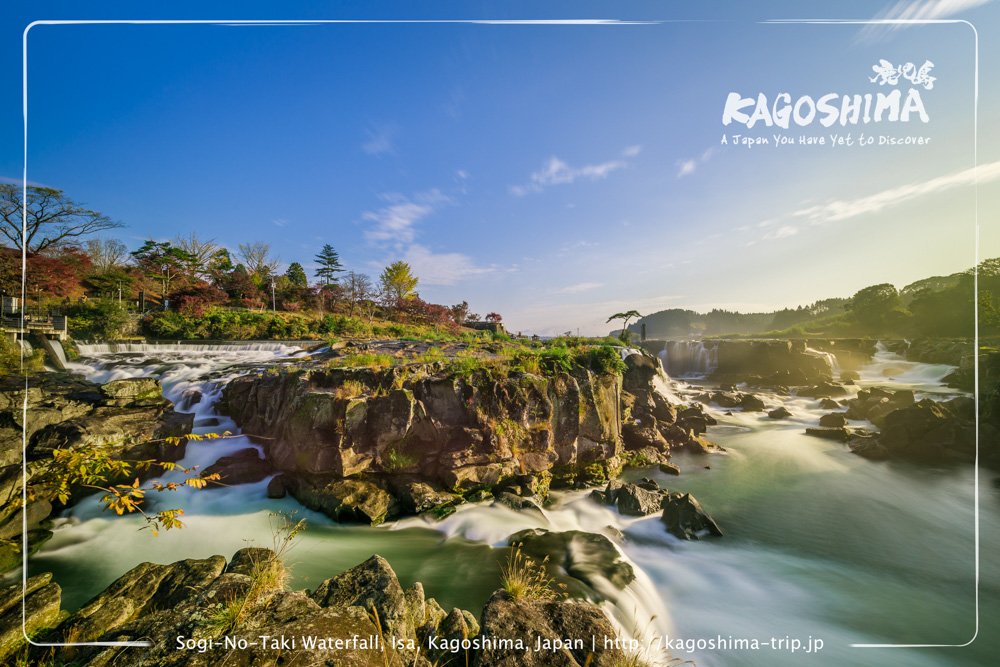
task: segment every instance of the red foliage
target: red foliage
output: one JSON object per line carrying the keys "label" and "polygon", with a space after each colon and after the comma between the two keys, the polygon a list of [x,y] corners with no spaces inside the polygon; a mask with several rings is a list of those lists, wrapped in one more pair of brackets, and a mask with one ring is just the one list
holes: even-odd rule
{"label": "red foliage", "polygon": [[210,306],[225,303],[228,297],[225,292],[205,282],[201,282],[174,292],[172,296],[179,312],[187,316],[201,317]]}
{"label": "red foliage", "polygon": [[502,321],[502,317],[499,313],[493,312],[489,312],[485,317],[485,321],[493,323],[499,323]]}

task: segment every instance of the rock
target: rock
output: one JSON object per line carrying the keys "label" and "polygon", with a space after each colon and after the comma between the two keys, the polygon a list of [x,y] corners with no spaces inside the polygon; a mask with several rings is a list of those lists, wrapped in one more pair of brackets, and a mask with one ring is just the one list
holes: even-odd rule
{"label": "rock", "polygon": [[626,484],[616,493],[615,502],[619,512],[627,516],[644,516],[658,512],[661,508],[661,492],[647,489],[634,484]]}
{"label": "rock", "polygon": [[855,382],[861,379],[859,373],[855,371],[851,370],[844,370],[840,372],[840,380],[845,383],[850,382]]}
{"label": "rock", "polygon": [[810,397],[817,398],[839,396],[849,393],[842,385],[829,382],[824,382],[816,385],[799,389],[797,395],[801,397]]}
{"label": "rock", "polygon": [[838,413],[829,413],[821,416],[819,421],[820,427],[833,428],[846,426],[847,419],[844,413],[836,412]]}
{"label": "rock", "polygon": [[[593,638],[617,637],[616,631],[600,609],[592,603],[581,601],[563,601],[547,602],[527,600],[512,600],[504,591],[497,591],[490,599],[483,609],[480,636],[497,640],[522,638],[523,645],[517,646],[510,642],[488,642],[484,648],[476,654],[473,665],[477,667],[551,667],[611,667],[625,658],[620,650],[605,649],[602,641],[597,641],[596,650],[591,650]],[[553,650],[534,651],[538,640],[557,647]],[[579,640],[579,647],[567,647],[560,644],[568,639]]]}
{"label": "rock", "polygon": [[128,378],[111,381],[100,386],[101,393],[108,399],[133,401],[139,399],[162,399],[162,390],[158,381],[152,378]]}
{"label": "rock", "polygon": [[424,482],[411,482],[401,486],[397,492],[401,504],[406,511],[418,514],[426,512],[440,512],[463,502],[461,495],[449,493]]}
{"label": "rock", "polygon": [[357,566],[323,582],[310,594],[310,598],[322,607],[360,607],[370,613],[375,612],[385,632],[403,640],[414,635],[415,628],[409,616],[406,597],[395,573],[387,561],[380,556],[374,555]]}
{"label": "rock", "polygon": [[269,482],[266,491],[267,497],[273,499],[280,499],[286,497],[287,493],[284,482],[284,475],[275,475]]}
{"label": "rock", "polygon": [[260,457],[258,451],[253,447],[240,450],[231,455],[222,457],[213,464],[204,469],[202,477],[213,474],[219,474],[221,484],[231,485],[257,482],[265,478],[273,472],[269,463]]}
{"label": "rock", "polygon": [[591,599],[602,599],[608,582],[620,591],[635,579],[635,574],[630,564],[621,559],[621,555],[610,540],[604,535],[579,531],[554,532],[543,529],[529,529],[510,535],[507,543],[512,546],[520,545],[523,553],[539,563],[548,557],[548,563],[558,572],[563,572],[587,586],[583,593]]}
{"label": "rock", "polygon": [[388,492],[371,482],[363,480],[285,474],[284,484],[289,493],[308,508],[321,512],[338,521],[358,521],[376,525],[383,523],[386,519],[395,514],[397,507],[396,501]]}
{"label": "rock", "polygon": [[716,523],[702,508],[696,499],[688,493],[675,493],[670,494],[663,499],[663,511],[661,519],[670,533],[682,539],[689,540],[696,540],[706,534],[714,536],[722,536],[723,532]]}
{"label": "rock", "polygon": [[[18,651],[25,644],[23,632],[33,635],[56,624],[60,616],[61,590],[58,584],[51,582],[51,573],[45,573],[29,577],[22,588],[22,581],[0,589],[0,661],[5,661]],[[22,612],[24,624],[22,633]]]}
{"label": "rock", "polygon": [[780,419],[785,419],[790,417],[793,415],[783,406],[775,409],[768,412],[768,417],[775,420]]}
{"label": "rock", "polygon": [[678,476],[682,473],[679,467],[670,463],[662,463],[658,466],[660,471],[670,475]]}
{"label": "rock", "polygon": [[73,637],[77,641],[93,641],[134,621],[141,616],[172,609],[195,591],[204,590],[225,570],[226,562],[222,556],[214,556],[207,559],[189,559],[166,565],[143,563],[130,570],[85,604],[60,625],[59,629],[63,636]]}
{"label": "rock", "polygon": [[972,460],[975,454],[975,408],[971,399],[960,398],[945,402],[935,402],[929,399],[924,399],[912,405],[891,412],[885,416],[879,441],[892,456],[903,456],[920,460]]}
{"label": "rock", "polygon": [[542,511],[541,507],[535,499],[528,497],[523,497],[507,492],[500,492],[495,495],[495,502],[504,505],[515,510],[534,510],[538,512]]}
{"label": "rock", "polygon": [[823,398],[819,402],[819,406],[823,409],[830,410],[839,409],[841,405],[836,401],[830,398]]}
{"label": "rock", "polygon": [[757,412],[765,410],[765,405],[763,401],[757,397],[751,394],[742,394],[740,402],[740,406],[744,412]]}

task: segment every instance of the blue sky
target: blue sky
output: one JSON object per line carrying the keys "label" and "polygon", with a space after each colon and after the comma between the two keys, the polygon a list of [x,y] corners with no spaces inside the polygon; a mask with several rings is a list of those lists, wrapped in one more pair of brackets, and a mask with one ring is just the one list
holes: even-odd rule
{"label": "blue sky", "polygon": [[[0,177],[19,178],[23,166],[20,103],[21,30],[34,19],[594,18],[663,20],[651,25],[348,24],[279,26],[140,25],[36,26],[29,34],[29,179],[55,187],[129,225],[120,235],[131,244],[196,232],[230,247],[246,241],[266,240],[280,259],[308,266],[322,243],[334,244],[348,268],[373,274],[400,257],[414,265],[424,299],[450,304],[466,298],[477,312],[499,311],[514,331],[602,333],[608,313],[634,307],[645,313],[669,307],[767,309],[845,295],[878,281],[898,284],[967,267],[973,259],[973,31],[963,24],[874,29],[857,26],[759,23],[770,18],[966,17],[979,28],[981,69],[979,166],[982,257],[1000,255],[1000,234],[996,233],[1000,147],[991,130],[1000,119],[997,94],[999,4],[978,0],[924,0],[900,3],[738,2],[698,4],[547,4],[543,11],[510,3],[442,4],[429,11],[404,2],[371,10],[358,3],[215,3],[210,9],[176,2],[168,13],[118,4],[24,3],[2,10],[5,95],[0,126]],[[790,129],[787,136],[859,133],[929,136],[930,144],[917,147],[721,146],[720,138],[740,131],[720,124],[728,92],[805,95],[878,92],[868,78],[881,57],[896,63],[934,61],[935,88],[921,91],[930,123]],[[742,133],[770,137],[775,131],[758,127]]]}

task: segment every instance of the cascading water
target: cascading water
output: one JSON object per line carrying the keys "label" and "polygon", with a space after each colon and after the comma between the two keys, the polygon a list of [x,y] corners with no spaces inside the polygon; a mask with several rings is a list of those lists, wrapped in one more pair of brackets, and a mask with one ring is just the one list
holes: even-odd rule
{"label": "cascading water", "polygon": [[717,357],[717,344],[713,343],[706,344],[702,341],[685,341],[667,341],[659,355],[665,370],[671,377],[703,377],[709,375],[716,370],[718,364]]}
{"label": "cascading water", "polygon": [[[707,435],[728,450],[728,455],[708,458],[679,453],[672,458],[684,474],[671,478],[655,469],[628,470],[627,478],[650,476],[672,490],[692,492],[727,532],[724,538],[684,543],[666,532],[658,517],[627,518],[578,492],[561,494],[545,511],[516,512],[498,504],[467,505],[442,522],[411,518],[375,528],[336,524],[323,515],[303,509],[293,499],[267,500],[263,482],[200,491],[187,489],[149,501],[165,507],[184,507],[186,527],[150,537],[137,516],[115,517],[101,511],[95,497],[80,502],[55,523],[54,536],[30,562],[32,572],[52,571],[64,589],[64,606],[72,610],[136,564],[231,554],[248,543],[271,546],[273,512],[295,513],[310,522],[290,556],[294,588],[310,587],[378,552],[389,560],[405,585],[418,581],[445,606],[460,606],[476,613],[499,583],[499,565],[506,557],[494,548],[522,529],[579,530],[625,536],[613,541],[638,578],[623,590],[599,583],[608,614],[626,636],[664,635],[681,640],[744,638],[822,638],[826,646],[820,656],[776,650],[734,651],[722,648],[674,649],[673,655],[703,667],[801,665],[807,662],[862,667],[883,663],[886,655],[851,647],[850,643],[963,643],[972,633],[975,607],[973,509],[975,494],[971,471],[876,463],[855,456],[839,443],[806,437],[801,432],[825,413],[812,398],[764,395],[766,403],[784,403],[794,417],[776,422],[759,413],[714,414],[720,422]],[[221,346],[200,350],[184,345],[119,350],[86,346],[74,369],[97,381],[151,375],[159,378],[172,401],[202,397],[191,405],[204,431],[235,430],[231,422],[215,413],[214,404],[226,380],[254,366],[298,354],[294,347],[276,346],[255,350]],[[929,391],[944,369],[902,361],[882,348],[871,365],[860,370],[863,379],[893,389],[901,379],[919,378]],[[995,650],[982,640],[965,652],[941,654],[921,649],[893,649],[892,664],[968,667],[990,663]],[[189,444],[183,465],[209,465],[222,455],[251,445],[247,438]],[[1000,506],[994,493],[981,498],[982,553],[1000,552]],[[984,592],[1000,590],[1000,571],[995,563],[984,561],[979,584]],[[664,381],[659,390],[679,402],[702,389]],[[983,595],[981,613],[998,613],[995,596]]]}
{"label": "cascading water", "polygon": [[824,359],[825,359],[830,368],[832,376],[836,379],[840,374],[840,367],[839,362],[835,354],[807,347],[803,350],[807,354]]}

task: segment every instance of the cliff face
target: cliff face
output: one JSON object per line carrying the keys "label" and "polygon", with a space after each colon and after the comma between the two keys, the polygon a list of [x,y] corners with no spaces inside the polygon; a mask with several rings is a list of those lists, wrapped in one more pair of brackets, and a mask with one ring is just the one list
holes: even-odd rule
{"label": "cliff face", "polygon": [[[544,496],[550,483],[561,486],[601,483],[619,472],[627,450],[651,449],[665,459],[671,440],[679,445],[696,436],[676,426],[677,411],[654,391],[653,380],[659,371],[655,359],[637,353],[627,357],[625,373],[597,373],[578,366],[570,372],[542,376],[524,373],[455,375],[443,372],[433,364],[375,371],[367,369],[302,369],[294,373],[244,375],[226,386],[219,409],[233,417],[246,433],[261,437],[268,460],[283,474],[285,487],[306,504],[339,515],[340,505],[355,504],[361,494],[382,519],[396,511],[420,511],[420,499],[413,498],[413,484],[433,485],[430,491],[461,494],[476,490],[509,490],[518,496]],[[379,498],[377,489],[329,484],[347,477],[373,482],[402,500],[403,508],[393,508],[393,498]],[[333,508],[318,499],[332,494],[339,499]]]}

